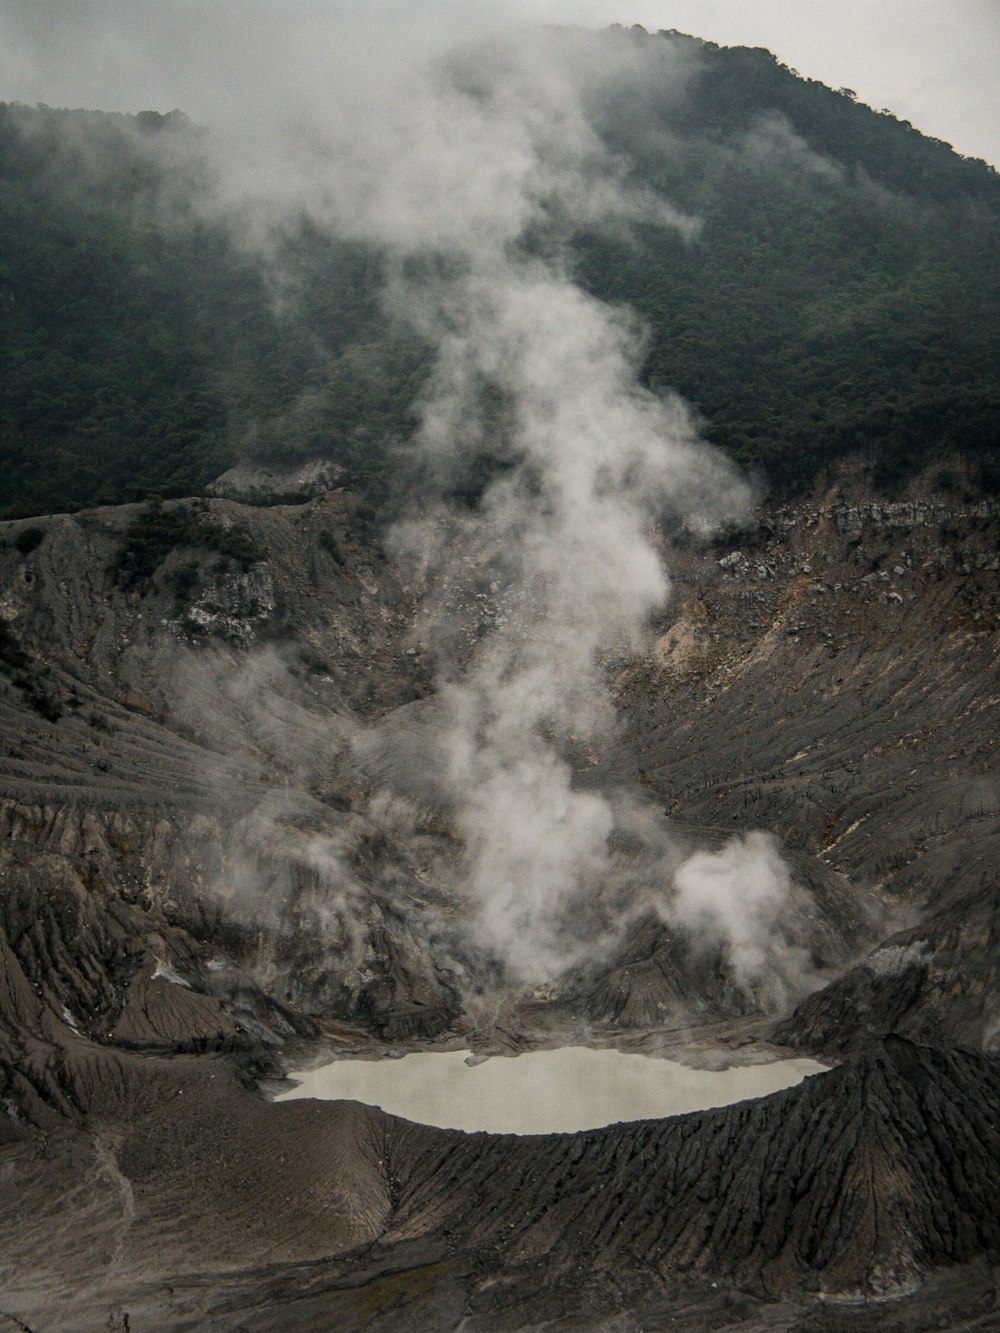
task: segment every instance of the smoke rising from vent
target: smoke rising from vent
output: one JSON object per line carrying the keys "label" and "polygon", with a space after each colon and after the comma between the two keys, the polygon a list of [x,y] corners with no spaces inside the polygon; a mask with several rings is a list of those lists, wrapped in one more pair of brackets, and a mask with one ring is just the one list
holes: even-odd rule
{"label": "smoke rising from vent", "polygon": [[722,948],[733,977],[742,988],[764,990],[776,1007],[800,989],[810,970],[807,952],[800,942],[809,936],[795,902],[789,870],[782,859],[776,838],[770,834],[757,831],[732,838],[719,852],[697,851],[681,864],[674,878],[674,894],[662,909],[667,920],[680,927],[709,950]]}
{"label": "smoke rising from vent", "polygon": [[[624,796],[579,786],[577,774],[606,743],[616,722],[603,674],[609,657],[640,649],[649,621],[670,595],[659,535],[665,522],[703,533],[748,516],[750,490],[723,458],[700,442],[685,404],[639,386],[643,332],[628,312],[599,303],[574,282],[566,243],[582,228],[627,232],[648,221],[695,240],[699,222],[635,183],[594,127],[615,95],[656,86],[660,97],[680,96],[692,68],[669,41],[637,43],[630,35],[532,33],[483,39],[408,66],[394,61],[373,96],[354,80],[317,103],[315,81],[288,137],[226,146],[220,208],[239,207],[244,237],[257,245],[301,215],[341,236],[375,245],[385,257],[387,307],[434,348],[434,366],[418,407],[420,424],[408,461],[417,502],[398,521],[389,540],[427,591],[414,634],[437,669],[431,738],[421,738],[428,785],[446,808],[462,849],[459,866],[441,867],[464,898],[474,938],[523,982],[549,978],[594,951],[611,925],[594,906],[617,882],[610,844]],[[747,860],[758,923],[788,892],[779,857],[732,845],[730,888]],[[738,905],[731,959],[741,979],[756,976],[745,913]],[[457,625],[446,607],[448,591],[461,588],[478,607],[478,629]],[[691,873],[680,881],[675,921],[703,934],[703,917],[687,912]],[[473,503],[450,498],[459,474],[475,477]],[[403,753],[411,739],[387,719],[382,738]],[[663,870],[672,859],[660,836],[654,859]]]}
{"label": "smoke rising from vent", "polygon": [[483,937],[526,977],[548,975],[567,959],[566,911],[608,880],[612,810],[606,795],[574,788],[570,754],[606,741],[614,716],[601,675],[602,655],[638,649],[650,615],[664,605],[670,588],[654,539],[656,520],[672,510],[700,529],[744,513],[748,493],[719,458],[700,446],[682,404],[658,400],[635,384],[637,340],[625,320],[584,295],[558,268],[512,260],[452,284],[447,291],[450,335],[441,350],[435,383],[424,411],[424,437],[436,459],[463,446],[466,422],[475,442],[476,389],[483,379],[498,386],[511,404],[510,449],[517,463],[488,484],[473,515],[439,506],[429,517],[400,527],[397,544],[419,552],[432,588],[480,579],[482,601],[493,608],[488,628],[464,660],[455,661],[445,644],[434,643],[434,617],[424,632],[439,659],[443,771],[467,854],[467,882],[479,909]]}
{"label": "smoke rising from vent", "polygon": [[[426,592],[413,635],[435,667],[434,698],[421,754],[432,770],[424,776],[460,839],[460,865],[443,868],[466,896],[476,938],[525,982],[549,977],[591,952],[605,929],[594,902],[614,895],[620,880],[611,847],[627,803],[623,795],[581,782],[615,728],[615,713],[604,679],[609,660],[641,648],[651,618],[669,599],[663,532],[683,527],[703,534],[750,514],[750,489],[723,457],[702,443],[685,404],[639,385],[644,332],[629,312],[599,303],[574,280],[570,243],[582,231],[612,232],[626,241],[631,229],[651,223],[698,244],[699,222],[670,205],[668,182],[656,192],[639,185],[604,133],[620,106],[681,99],[698,59],[671,41],[630,34],[510,30],[447,48],[440,30],[409,46],[410,28],[377,27],[351,12],[339,23],[312,9],[310,23],[285,30],[265,4],[268,49],[239,28],[239,77],[224,68],[214,93],[213,133],[204,140],[218,187],[195,206],[227,220],[233,234],[274,262],[302,222],[374,249],[384,266],[386,308],[432,348],[433,366],[416,409],[420,425],[400,464],[412,481],[412,505],[400,513],[390,543]],[[733,967],[742,979],[758,976],[750,937],[789,891],[779,859],[739,842],[729,852],[727,876],[710,879],[739,893],[740,866],[747,863],[753,911],[737,908],[729,935]],[[312,868],[330,893],[353,902],[349,850],[283,833],[289,860]],[[678,880],[675,922],[705,935],[705,912],[691,908],[692,871]],[[244,831],[255,857],[282,818],[264,807]],[[447,594],[461,588],[478,606],[476,626],[455,623]],[[663,837],[651,840],[652,866],[668,877],[676,862]],[[380,728],[383,740],[404,752],[411,740],[391,717]],[[772,125],[766,146],[773,153],[798,147]],[[713,896],[713,931],[724,914],[724,893]],[[373,738],[355,735],[354,754],[363,758]],[[643,894],[670,892],[645,876]],[[285,714],[264,709],[261,726]]]}
{"label": "smoke rising from vent", "polygon": [[[699,443],[684,405],[655,397],[636,383],[642,336],[626,314],[600,305],[575,285],[563,261],[562,243],[578,226],[620,228],[649,219],[692,235],[697,225],[648,193],[634,190],[587,120],[585,95],[611,72],[596,65],[597,45],[589,37],[562,44],[537,37],[474,45],[403,80],[405,98],[385,105],[358,144],[328,143],[310,165],[307,204],[326,224],[384,245],[391,263],[387,299],[436,349],[435,367],[423,401],[416,445],[428,463],[419,516],[405,518],[394,533],[397,551],[418,558],[430,587],[482,583],[481,598],[493,608],[489,628],[471,650],[456,655],[448,630],[430,614],[420,622],[423,641],[438,663],[437,780],[465,849],[462,875],[481,939],[526,980],[550,975],[579,954],[566,918],[611,875],[608,841],[615,822],[608,796],[575,787],[571,752],[602,744],[614,717],[601,677],[601,655],[638,648],[650,615],[664,604],[670,587],[653,537],[657,520],[668,514],[701,531],[746,515],[750,494],[723,460]],[[499,402],[505,466],[497,474],[485,460],[483,489],[473,510],[448,504],[444,494],[456,469],[499,446],[482,411],[484,393]]]}

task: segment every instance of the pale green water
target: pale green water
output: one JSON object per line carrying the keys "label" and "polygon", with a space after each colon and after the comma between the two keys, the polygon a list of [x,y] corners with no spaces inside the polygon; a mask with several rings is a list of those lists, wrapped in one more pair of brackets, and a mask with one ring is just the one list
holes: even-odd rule
{"label": "pale green water", "polygon": [[521,1133],[572,1132],[622,1121],[661,1117],[728,1104],[787,1088],[826,1068],[811,1059],[794,1059],[717,1071],[693,1069],[671,1061],[611,1050],[568,1047],[507,1057],[495,1057],[474,1066],[467,1065],[468,1052],[413,1053],[398,1059],[365,1060],[343,1059],[292,1075],[300,1084],[276,1099],[280,1101],[304,1097],[357,1100],[417,1122],[455,1129]]}

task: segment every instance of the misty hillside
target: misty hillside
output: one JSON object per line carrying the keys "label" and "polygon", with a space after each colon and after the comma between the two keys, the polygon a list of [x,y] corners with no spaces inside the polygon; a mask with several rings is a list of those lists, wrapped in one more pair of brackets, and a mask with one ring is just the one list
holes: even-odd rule
{"label": "misty hillside", "polygon": [[[185,38],[152,41],[167,64],[187,45],[204,79],[205,11],[239,52],[246,10],[275,19],[265,65],[199,101],[214,117],[0,105],[0,319],[0,1329],[272,1330],[805,1329],[828,1333],[1000,1327],[1000,892],[1000,508],[997,442],[1000,175],[753,52],[643,31],[507,30],[455,46],[452,31],[400,51],[357,7],[247,4],[177,8]],[[588,1113],[555,1134],[517,1089],[489,1096],[520,1113],[511,1134],[453,1114],[475,1069],[508,1072],[527,1053],[560,1103]],[[568,1075],[577,1058],[625,1054],[682,1089],[690,1065],[738,1100],[638,1103],[615,1072]],[[404,1087],[415,1054],[441,1109],[419,1125],[334,1082],[352,1060]],[[287,1084],[320,1064],[330,1100]],[[307,53],[290,9],[322,17]]]}
{"label": "misty hillside", "polygon": [[[581,102],[589,131],[611,156],[623,186],[652,195],[681,218],[681,226],[658,220],[654,208],[616,229],[552,217],[534,221],[515,241],[525,254],[558,261],[589,293],[637,313],[643,329],[642,380],[659,391],[678,391],[703,418],[702,433],[781,489],[801,484],[829,460],[859,450],[888,483],[951,455],[966,454],[984,486],[995,488],[1000,389],[1000,176],[990,168],[785,68],[764,50],[724,49],[689,38],[612,30],[599,37],[610,57],[598,76],[580,57]],[[3,361],[0,400],[1,515],[11,517],[163,495],[195,494],[237,457],[329,456],[377,502],[415,429],[433,357],[427,337],[381,298],[400,260],[382,241],[338,237],[314,221],[307,205],[252,238],[220,203],[212,137],[178,112],[123,115],[0,106],[0,227],[6,240],[0,273]],[[453,484],[473,496],[504,455],[506,405],[502,388],[483,382],[481,408],[495,441]],[[460,51],[447,76],[486,107],[497,93]],[[547,35],[571,53],[575,37]]]}

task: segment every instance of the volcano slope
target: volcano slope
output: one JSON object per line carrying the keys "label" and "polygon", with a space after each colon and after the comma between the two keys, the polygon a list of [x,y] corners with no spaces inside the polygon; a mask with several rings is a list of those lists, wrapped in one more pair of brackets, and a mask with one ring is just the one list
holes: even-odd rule
{"label": "volcano slope", "polygon": [[[754,827],[778,831],[815,928],[813,993],[780,997],[739,983],[721,950],[696,955],[655,915],[635,911],[603,954],[527,994],[505,984],[503,966],[462,932],[462,896],[425,870],[455,839],[438,808],[403,822],[377,778],[384,761],[352,740],[393,716],[418,719],[428,704],[428,672],[411,633],[417,592],[382,553],[349,492],[330,490],[294,506],[190,501],[149,573],[135,573],[149,518],[136,506],[6,524],[3,535],[3,889],[0,955],[3,1313],[12,1327],[645,1327],[675,1320],[696,1327],[922,1328],[945,1317],[966,1327],[996,1326],[996,906],[997,510],[989,501],[923,486],[874,503],[860,477],[845,473],[795,507],[764,507],[758,527],[713,545],[678,533],[668,545],[676,596],[649,654],[608,665],[623,724],[613,745],[580,763],[579,783],[638,783],[695,846]],[[351,1104],[267,1103],[256,1084],[317,1038],[344,1048],[392,1054],[428,1041],[494,1051],[579,1040],[740,1050],[765,1040],[844,1061],[837,1070],[773,1097],[710,1113],[566,1136],[518,1139],[430,1130]]]}

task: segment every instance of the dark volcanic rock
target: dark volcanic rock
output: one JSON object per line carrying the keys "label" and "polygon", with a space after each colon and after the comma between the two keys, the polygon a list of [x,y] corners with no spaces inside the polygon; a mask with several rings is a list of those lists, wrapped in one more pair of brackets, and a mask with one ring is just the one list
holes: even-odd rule
{"label": "dark volcanic rock", "polygon": [[[488,994],[500,969],[461,947],[461,903],[433,873],[456,860],[456,841],[419,765],[387,744],[352,749],[352,733],[418,699],[428,684],[409,640],[415,597],[356,524],[344,493],[263,509],[215,499],[204,512],[216,527],[244,526],[268,557],[246,574],[204,563],[183,604],[188,551],[174,551],[145,587],[123,588],[111,571],[134,508],[47,519],[45,540],[26,553],[0,547],[0,613],[8,626],[0,688],[0,1183],[0,1324],[74,1328],[647,1328],[831,1329],[997,1327],[999,1065],[987,1052],[997,1045],[999,798],[995,766],[998,699],[997,511],[948,498],[876,506],[846,482],[716,549],[682,543],[674,557],[678,595],[651,654],[609,668],[624,726],[607,752],[581,760],[579,782],[643,788],[655,807],[722,846],[729,832],[770,828],[785,841],[812,969],[832,980],[782,1015],[780,988],[739,989],[722,950],[695,952],[655,914],[632,914],[617,945],[533,997]],[[769,1099],[670,1120],[539,1139],[465,1135],[405,1123],[359,1105],[264,1102],[251,1088],[287,1045],[319,1032],[342,1044],[418,1043],[451,1030],[485,1050],[510,1020],[509,1045],[649,1027],[652,1042],[689,1018],[733,1042],[778,1018],[772,1037],[846,1061],[834,1071]],[[415,799],[377,806],[379,784],[400,769]]]}
{"label": "dark volcanic rock", "polygon": [[[1000,782],[995,769],[1000,725],[1000,515],[996,502],[920,493],[899,502],[877,504],[848,476],[806,502],[766,513],[760,528],[712,552],[681,547],[670,554],[677,592],[651,656],[621,665],[616,690],[629,727],[625,747],[602,758],[597,776],[639,772],[647,788],[675,818],[737,831],[759,826],[777,832],[791,853],[814,859],[861,890],[885,915],[886,952],[877,951],[824,997],[811,997],[781,1034],[807,1050],[843,1051],[894,1026],[911,1036],[985,1046],[996,1045],[997,867],[1000,856]],[[914,965],[901,964],[897,944]]]}
{"label": "dark volcanic rock", "polygon": [[[47,1164],[23,1147],[7,1149],[8,1207],[2,1225],[7,1305],[28,1323],[60,1321],[73,1308],[81,1326],[96,1326],[114,1304],[130,1310],[137,1328],[365,1328],[445,1327],[518,1328],[552,1325],[644,1327],[642,1308],[686,1308],[693,1327],[728,1305],[733,1327],[765,1327],[781,1311],[832,1329],[824,1302],[862,1299],[916,1303],[928,1273],[995,1259],[1000,1251],[1000,1061],[982,1054],[931,1048],[891,1036],[838,1069],[768,1098],[667,1120],[620,1125],[576,1135],[496,1136],[430,1129],[351,1103],[296,1102],[269,1106],[239,1088],[221,1064],[190,1059],[145,1063],[109,1052],[78,1067],[77,1094],[88,1102],[87,1129],[51,1136]],[[60,1215],[39,1200],[73,1173],[95,1185],[67,1196]],[[37,1248],[34,1296],[17,1277],[28,1242]],[[61,1252],[50,1229],[80,1227],[73,1252]],[[71,1297],[53,1284],[79,1278]],[[93,1226],[98,1201],[106,1221]]]}
{"label": "dark volcanic rock", "polygon": [[836,981],[804,1000],[774,1031],[775,1040],[805,1049],[836,1055],[861,1048],[886,1027],[919,1039],[933,1038],[996,1047],[999,1019],[996,1002],[1000,978],[1000,905],[995,886],[995,868],[991,867],[983,887],[949,895],[919,926],[892,935]]}
{"label": "dark volcanic rock", "polygon": [[[116,553],[139,512],[136,506],[47,519],[45,541],[27,554],[0,548],[0,611],[28,664],[0,673],[0,827],[23,852],[83,858],[82,882],[108,912],[117,897],[145,912],[143,933],[185,932],[195,970],[181,976],[228,1007],[218,979],[233,969],[306,1018],[350,1021],[389,1041],[426,1039],[461,1020],[466,996],[495,983],[494,960],[475,958],[460,938],[461,903],[426,870],[455,860],[455,842],[433,798],[432,767],[399,743],[419,728],[420,707],[399,707],[427,689],[419,654],[409,644],[416,598],[355,519],[353,496],[338,490],[301,504],[260,508],[221,499],[201,503],[199,521],[220,532],[243,527],[266,557],[254,577],[270,590],[251,615],[238,573],[214,574],[209,552],[193,553],[203,567],[185,605],[176,578],[192,551],[174,550],[143,586],[124,588],[114,576]],[[804,937],[793,936],[811,986],[858,966],[781,1028],[782,1039],[809,1050],[845,1051],[891,1024],[911,1036],[987,1046],[995,1039],[993,873],[1000,851],[1000,789],[993,767],[999,693],[996,506],[922,495],[878,505],[850,478],[808,502],[764,513],[760,529],[716,548],[681,542],[668,556],[677,592],[650,655],[618,664],[611,675],[624,726],[617,742],[582,765],[579,780],[627,790],[638,781],[674,822],[719,836],[763,827],[780,835],[792,863]],[[723,956],[692,956],[684,941],[642,915],[630,917],[619,944],[570,982],[565,999],[581,1020],[619,1027],[772,1017],[801,997],[802,986],[736,984]],[[383,787],[403,796],[414,826],[400,834],[373,810]],[[895,947],[860,961],[887,934],[918,958],[905,977],[890,976]],[[162,1007],[133,992],[133,1016],[146,1004],[152,1029],[163,1028]],[[382,749],[374,719],[388,719]]]}
{"label": "dark volcanic rock", "polygon": [[[216,531],[245,527],[267,559],[252,567],[271,590],[249,610],[241,572],[216,572],[217,555],[193,547],[172,551],[147,581],[127,587],[114,575],[116,555],[142,507],[130,506],[48,519],[46,541],[26,557],[0,546],[0,607],[18,669],[0,661],[0,834],[9,850],[0,928],[45,1001],[51,1022],[117,1043],[192,1049],[260,1046],[315,1031],[315,1016],[361,1022],[388,1039],[429,1036],[449,1026],[461,1008],[444,966],[431,956],[427,928],[412,900],[429,896],[336,772],[348,737],[366,712],[412,697],[415,670],[402,648],[412,614],[412,598],[368,539],[361,541],[353,517],[354,497],[336,491],[305,504],[257,509],[224,500],[197,503],[197,516]],[[173,576],[193,553],[203,573],[185,602]]]}
{"label": "dark volcanic rock", "polygon": [[696,1274],[769,1293],[809,1290],[883,1296],[898,1291],[936,1265],[967,1261],[1000,1245],[1000,1217],[994,1205],[1000,1178],[1000,1062],[977,1054],[940,1051],[890,1036],[854,1062],[780,1094],[720,1110],[569,1136],[518,1139],[450,1136],[416,1127],[393,1129],[389,1161],[399,1194],[388,1237],[416,1235],[430,1223],[461,1245],[503,1244],[508,1267],[538,1263],[587,1266],[649,1266],[661,1275]]}

